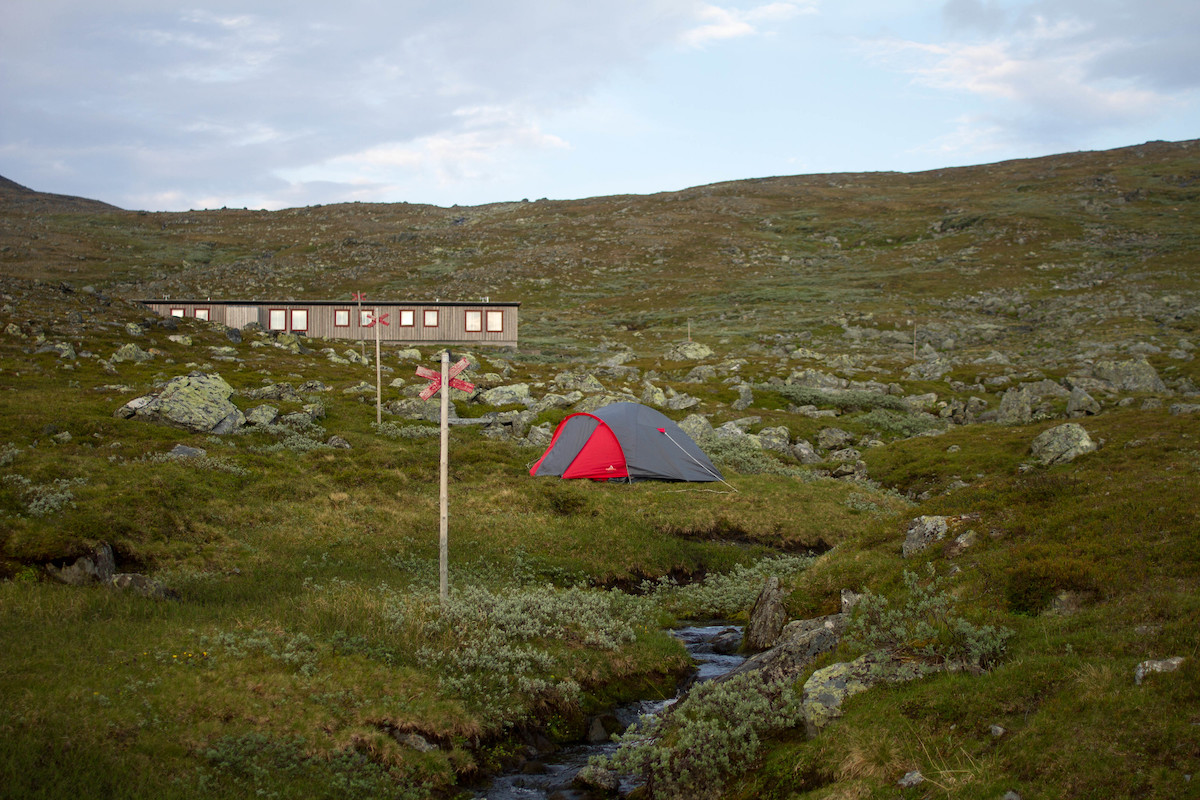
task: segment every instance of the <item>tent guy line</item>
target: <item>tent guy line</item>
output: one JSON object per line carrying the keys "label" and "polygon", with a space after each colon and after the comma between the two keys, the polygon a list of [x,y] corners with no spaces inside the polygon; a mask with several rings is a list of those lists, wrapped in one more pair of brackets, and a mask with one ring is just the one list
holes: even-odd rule
{"label": "tent guy line", "polygon": [[736,493],[739,491],[736,488],[723,479],[721,475],[693,457],[690,453],[671,437],[665,428],[660,428],[656,429],[665,436],[678,448],[693,461],[702,468],[712,473],[716,479],[728,486]]}

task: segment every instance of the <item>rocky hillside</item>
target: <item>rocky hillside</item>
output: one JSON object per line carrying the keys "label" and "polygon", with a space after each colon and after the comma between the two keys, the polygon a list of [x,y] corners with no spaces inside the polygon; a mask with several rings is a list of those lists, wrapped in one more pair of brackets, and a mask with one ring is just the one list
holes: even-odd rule
{"label": "rocky hillside", "polygon": [[[666,740],[697,743],[645,756],[730,797],[1188,797],[1200,766],[1200,143],[1157,144],[917,174],[796,175],[651,195],[458,207],[363,203],[268,211],[130,212],[0,182],[0,796],[452,796],[504,769],[534,769],[555,745],[601,726],[611,703],[662,694],[685,668],[680,648],[660,630],[674,619],[747,618],[765,579],[773,599],[759,729],[730,739],[728,714],[680,711]],[[438,356],[430,349],[385,349],[157,317],[137,298],[493,299],[522,302],[517,350],[467,352],[472,391],[452,403],[452,606],[433,600],[437,562],[437,403],[418,398],[416,366]],[[565,415],[627,398],[660,408],[704,447],[728,482],[700,487],[576,483],[528,477],[527,471]],[[375,413],[376,365],[383,376],[383,424]]]}

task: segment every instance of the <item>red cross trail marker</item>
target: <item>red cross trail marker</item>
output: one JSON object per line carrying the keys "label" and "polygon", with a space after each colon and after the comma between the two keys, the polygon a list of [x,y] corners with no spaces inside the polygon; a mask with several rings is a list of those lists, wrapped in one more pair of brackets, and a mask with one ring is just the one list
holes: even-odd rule
{"label": "red cross trail marker", "polygon": [[416,375],[430,381],[429,385],[420,393],[421,400],[427,400],[443,389],[440,400],[440,528],[439,535],[440,567],[440,598],[444,605],[448,598],[448,426],[449,388],[453,387],[466,392],[474,391],[475,385],[456,376],[469,366],[469,361],[464,357],[450,367],[449,362],[449,351],[443,350],[441,354],[441,372],[421,366],[416,367]]}
{"label": "red cross trail marker", "polygon": [[[430,381],[429,385],[418,395],[424,400],[431,399],[442,387],[442,373],[419,365],[416,369],[416,375]],[[467,392],[475,391],[474,384],[456,377],[469,366],[469,362],[466,358],[462,358],[448,369],[447,380],[449,386]]]}

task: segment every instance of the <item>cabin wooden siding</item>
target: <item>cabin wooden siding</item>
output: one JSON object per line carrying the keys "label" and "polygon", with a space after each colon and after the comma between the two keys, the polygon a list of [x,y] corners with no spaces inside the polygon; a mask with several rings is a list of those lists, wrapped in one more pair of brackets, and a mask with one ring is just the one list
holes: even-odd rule
{"label": "cabin wooden siding", "polygon": [[355,302],[310,301],[306,302],[167,300],[141,300],[141,302],[160,315],[203,319],[231,327],[241,328],[256,321],[265,331],[283,331],[327,339],[373,340],[376,334],[373,327],[366,327],[359,311],[387,315],[387,325],[380,326],[379,337],[383,343],[429,343],[462,344],[474,343],[515,347],[518,343],[518,312],[520,303],[470,302],[423,302],[405,303],[364,301],[361,306]]}

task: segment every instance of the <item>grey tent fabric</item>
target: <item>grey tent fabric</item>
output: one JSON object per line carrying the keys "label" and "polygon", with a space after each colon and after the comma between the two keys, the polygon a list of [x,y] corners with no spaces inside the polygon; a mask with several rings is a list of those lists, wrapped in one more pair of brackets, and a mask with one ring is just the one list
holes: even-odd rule
{"label": "grey tent fabric", "polygon": [[[621,402],[602,407],[591,414],[573,414],[560,423],[551,445],[530,471],[535,476],[549,475],[603,479],[617,478],[707,482],[722,480],[721,474],[698,446],[677,424],[655,409],[637,403]],[[603,466],[613,460],[616,444],[623,455],[626,473]]]}

